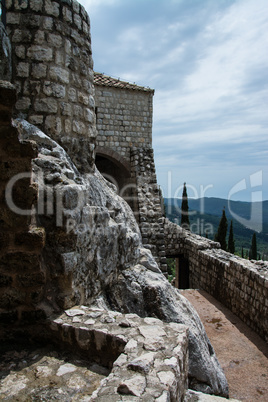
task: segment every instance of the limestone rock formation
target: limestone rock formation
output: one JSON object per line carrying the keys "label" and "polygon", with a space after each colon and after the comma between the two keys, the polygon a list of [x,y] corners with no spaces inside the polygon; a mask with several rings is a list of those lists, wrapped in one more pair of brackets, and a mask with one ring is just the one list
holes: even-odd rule
{"label": "limestone rock formation", "polygon": [[147,316],[156,317],[164,321],[181,323],[189,326],[189,387],[202,392],[224,395],[228,395],[228,386],[217,359],[214,351],[206,334],[198,315],[190,303],[181,295],[177,289],[173,288],[165,278],[157,273],[147,270],[139,264],[134,267],[122,271],[111,289],[106,290],[111,306],[115,309],[125,312],[134,312],[143,317]]}
{"label": "limestone rock formation", "polygon": [[97,304],[126,313],[136,313],[142,317],[149,316],[159,318],[164,321],[186,324],[189,328],[189,386],[195,390],[224,396],[228,395],[227,382],[200,320],[190,303],[173,288],[159,270],[150,252],[143,248],[140,232],[134,216],[129,206],[114,192],[114,186],[106,181],[96,169],[93,173],[81,175],[65,152],[56,142],[22,119],[15,122],[22,138],[36,141],[39,151],[38,157],[33,160],[33,169],[39,189],[39,200],[35,217],[39,226],[44,226],[46,233],[46,244],[43,254],[44,264],[47,272],[46,297],[43,308],[52,311],[70,307],[76,304]]}

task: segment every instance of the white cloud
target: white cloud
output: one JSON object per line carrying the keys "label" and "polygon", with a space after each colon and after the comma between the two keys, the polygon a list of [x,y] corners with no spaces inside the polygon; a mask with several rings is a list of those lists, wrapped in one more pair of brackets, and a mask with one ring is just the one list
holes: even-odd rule
{"label": "white cloud", "polygon": [[79,3],[81,3],[89,12],[97,8],[102,8],[103,11],[103,7],[109,6],[113,6],[120,3],[120,0],[80,0]]}
{"label": "white cloud", "polygon": [[268,13],[267,0],[243,0],[190,2],[186,0],[141,0],[137,1],[115,0],[82,0],[91,17],[94,63],[97,70],[155,89],[153,138],[158,176],[161,181],[169,169],[176,171],[183,181],[187,171],[194,182],[205,176],[208,182],[216,182],[217,175],[224,171],[226,184],[246,171],[251,172],[262,164],[264,175],[268,177],[267,164],[267,134],[268,118],[267,114],[268,94],[267,72],[268,68],[268,39],[267,35],[268,23]]}

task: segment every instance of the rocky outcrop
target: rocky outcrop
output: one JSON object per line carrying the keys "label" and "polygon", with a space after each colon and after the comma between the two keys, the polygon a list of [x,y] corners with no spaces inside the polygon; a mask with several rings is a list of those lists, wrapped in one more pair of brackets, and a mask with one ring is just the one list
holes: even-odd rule
{"label": "rocky outcrop", "polygon": [[198,316],[188,301],[173,288],[160,271],[149,251],[143,248],[141,237],[135,218],[129,206],[115,193],[113,185],[109,184],[98,172],[81,175],[78,171],[65,151],[55,142],[35,127],[23,120],[17,120],[15,124],[22,138],[36,141],[39,149],[38,157],[33,162],[34,180],[38,183],[39,193],[39,200],[36,212],[36,221],[46,229],[46,245],[43,253],[43,257],[47,272],[46,297],[42,304],[47,313],[80,304],[92,305],[93,302],[100,307],[111,308],[126,313],[136,313],[143,317],[149,316],[158,318],[164,321],[185,324],[189,327],[189,372],[190,386],[196,390],[225,396],[228,395],[228,387],[224,375]]}
{"label": "rocky outcrop", "polygon": [[106,290],[107,297],[113,308],[125,312],[134,312],[143,317],[147,316],[156,317],[164,321],[182,323],[189,327],[189,387],[202,392],[224,395],[228,395],[228,389],[226,381],[220,367],[214,351],[206,334],[202,324],[196,312],[189,302],[181,295],[177,289],[173,288],[165,278],[158,273],[150,271],[140,265],[122,271],[111,289]]}

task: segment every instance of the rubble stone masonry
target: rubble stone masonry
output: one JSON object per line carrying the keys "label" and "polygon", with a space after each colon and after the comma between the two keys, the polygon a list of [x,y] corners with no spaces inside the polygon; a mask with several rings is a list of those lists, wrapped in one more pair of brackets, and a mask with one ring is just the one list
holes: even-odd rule
{"label": "rubble stone masonry", "polygon": [[74,0],[59,1],[41,0],[7,0],[7,31],[12,44],[13,77],[12,82],[18,91],[18,100],[15,106],[15,114],[26,119],[58,142],[72,155],[77,166],[81,170],[86,172],[91,170],[94,162],[95,123],[94,103],[93,70],[89,17],[84,8]]}
{"label": "rubble stone masonry", "polygon": [[129,162],[131,149],[145,147],[152,147],[152,106],[154,90],[127,83],[94,72],[97,132],[98,130],[97,145],[100,148],[105,147],[115,151]]}
{"label": "rubble stone masonry", "polygon": [[[16,101],[16,92],[14,86],[5,81],[0,81],[0,223],[1,227],[0,234],[0,314],[1,332],[4,324],[14,324],[18,322],[35,322],[38,318],[43,317],[43,313],[37,306],[43,298],[46,278],[46,274],[42,267],[41,254],[45,241],[45,230],[41,227],[37,227],[30,214],[18,214],[16,210],[30,211],[37,198],[37,187],[31,183],[31,161],[37,154],[36,144],[30,141],[19,141],[18,133],[11,120],[12,109]],[[16,177],[21,179],[14,181],[12,186],[10,181]]]}
{"label": "rubble stone masonry", "polygon": [[166,252],[168,256],[179,257],[183,256],[189,261],[189,273],[190,287],[196,289],[200,288],[204,290],[221,302],[264,339],[268,342],[268,263],[263,261],[250,261],[221,250],[219,243],[214,242],[207,239],[184,230],[177,225],[171,222],[166,219],[165,228],[165,236]]}

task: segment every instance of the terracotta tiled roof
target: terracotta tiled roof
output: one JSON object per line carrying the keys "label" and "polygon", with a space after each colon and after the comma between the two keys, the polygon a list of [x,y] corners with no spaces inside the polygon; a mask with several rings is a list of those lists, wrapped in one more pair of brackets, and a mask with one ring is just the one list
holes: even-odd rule
{"label": "terracotta tiled roof", "polygon": [[121,79],[113,78],[102,73],[94,72],[94,84],[97,85],[110,87],[114,87],[124,89],[128,89],[132,90],[149,92],[154,93],[154,90],[148,87],[144,87],[124,81],[119,80]]}

